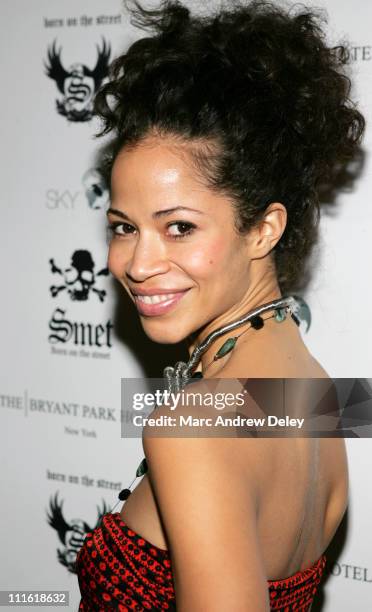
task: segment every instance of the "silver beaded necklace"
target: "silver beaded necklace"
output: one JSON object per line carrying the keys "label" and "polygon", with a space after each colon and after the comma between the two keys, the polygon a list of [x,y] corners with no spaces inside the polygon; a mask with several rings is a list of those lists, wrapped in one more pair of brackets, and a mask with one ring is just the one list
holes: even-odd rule
{"label": "silver beaded necklace", "polygon": [[[179,392],[189,383],[204,376],[201,372],[195,372],[203,354],[207,351],[211,344],[221,336],[249,322],[250,326],[239,335],[229,337],[222,345],[204,371],[213,363],[231,352],[234,348],[239,337],[251,328],[258,330],[264,326],[264,319],[261,315],[265,312],[274,310],[273,318],[279,323],[285,320],[289,312],[296,324],[300,325],[301,319],[305,321],[307,326],[306,331],[308,331],[311,322],[310,309],[304,300],[297,296],[287,296],[266,303],[253,309],[242,317],[213,331],[194,349],[188,362],[178,361],[174,367],[168,366],[163,370],[163,376],[167,383],[169,392]],[[148,471],[146,458],[143,458],[136,471],[136,475],[128,487],[120,491],[117,502],[111,511],[112,513],[120,501],[125,501],[132,492],[131,488],[134,482]]]}

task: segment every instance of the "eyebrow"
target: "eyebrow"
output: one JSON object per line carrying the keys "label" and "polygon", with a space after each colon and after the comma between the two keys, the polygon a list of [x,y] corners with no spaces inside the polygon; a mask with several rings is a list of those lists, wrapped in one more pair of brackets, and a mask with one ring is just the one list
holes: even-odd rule
{"label": "eyebrow", "polygon": [[[157,218],[169,215],[176,211],[182,210],[186,210],[195,212],[199,214],[204,214],[202,211],[188,207],[181,206],[177,206],[172,208],[159,210],[152,213],[152,218]],[[122,218],[129,220],[130,218],[122,211],[113,208],[109,208],[106,214],[113,214]]]}

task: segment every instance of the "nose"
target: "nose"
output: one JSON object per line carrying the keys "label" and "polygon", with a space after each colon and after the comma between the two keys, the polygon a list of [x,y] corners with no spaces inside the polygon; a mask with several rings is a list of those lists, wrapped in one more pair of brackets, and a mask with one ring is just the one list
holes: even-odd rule
{"label": "nose", "polygon": [[167,254],[167,250],[159,235],[143,232],[138,238],[131,257],[128,261],[126,268],[126,273],[134,282],[142,282],[150,277],[168,272],[170,268],[170,263]]}

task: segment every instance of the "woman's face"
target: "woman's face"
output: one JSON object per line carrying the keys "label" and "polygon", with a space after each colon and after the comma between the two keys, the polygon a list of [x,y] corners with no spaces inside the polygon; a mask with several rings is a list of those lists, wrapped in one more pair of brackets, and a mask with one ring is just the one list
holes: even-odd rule
{"label": "woman's face", "polygon": [[111,185],[112,197],[108,217],[112,230],[108,261],[110,271],[124,287],[137,308],[145,333],[153,340],[160,343],[176,343],[201,330],[216,320],[223,322],[245,296],[249,282],[249,262],[246,237],[237,234],[234,228],[234,214],[232,204],[225,196],[217,194],[202,184],[196,172],[170,140],[149,138],[132,150],[123,149],[116,158],[112,171]]}

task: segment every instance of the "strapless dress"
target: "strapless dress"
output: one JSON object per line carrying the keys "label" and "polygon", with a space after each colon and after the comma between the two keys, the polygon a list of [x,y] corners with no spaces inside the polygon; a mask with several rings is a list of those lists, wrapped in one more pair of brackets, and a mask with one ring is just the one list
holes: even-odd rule
{"label": "strapless dress", "polygon": [[[105,612],[109,610],[142,612],[150,610],[154,612],[163,610],[176,611],[176,601],[169,552],[152,544],[128,527],[121,517],[120,512],[104,514],[100,526],[88,533],[76,559],[76,568],[81,596],[78,612]],[[312,566],[287,578],[267,581],[270,603],[270,609],[285,612],[308,612],[321,581],[327,558],[323,554]]]}

